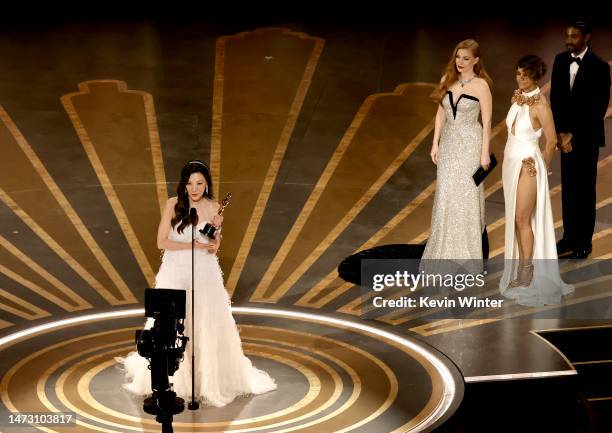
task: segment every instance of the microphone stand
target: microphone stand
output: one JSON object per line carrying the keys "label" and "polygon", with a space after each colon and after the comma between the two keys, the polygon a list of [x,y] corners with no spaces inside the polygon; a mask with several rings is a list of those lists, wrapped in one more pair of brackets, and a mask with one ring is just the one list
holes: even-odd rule
{"label": "microphone stand", "polygon": [[192,266],[191,273],[192,278],[191,283],[191,324],[192,330],[191,334],[192,340],[192,363],[191,361],[192,397],[188,405],[189,410],[195,410],[199,409],[199,404],[195,399],[195,326],[194,328],[195,320],[195,316],[194,303],[195,299],[194,295],[195,291],[194,280],[194,262],[195,228],[195,223],[197,216],[197,210],[194,208],[190,208],[190,217],[192,229],[191,244],[191,254],[192,258],[191,263]]}

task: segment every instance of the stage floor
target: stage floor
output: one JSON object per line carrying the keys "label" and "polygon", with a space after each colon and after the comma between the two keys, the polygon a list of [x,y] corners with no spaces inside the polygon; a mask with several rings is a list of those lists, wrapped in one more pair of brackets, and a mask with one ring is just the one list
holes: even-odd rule
{"label": "stage floor", "polygon": [[[456,317],[439,310],[371,311],[360,288],[339,278],[336,268],[344,258],[361,250],[389,244],[420,244],[427,240],[435,185],[435,168],[429,158],[436,106],[429,97],[456,42],[467,37],[477,37],[483,48],[483,60],[495,83],[491,148],[501,164],[486,180],[486,218],[492,259],[503,256],[504,217],[501,166],[506,136],[505,116],[514,87],[514,63],[522,54],[537,53],[551,66],[555,54],[563,49],[563,20],[552,19],[518,24],[500,19],[481,23],[467,32],[464,24],[417,23],[409,27],[274,22],[274,26],[151,21],[81,22],[5,28],[0,49],[0,308],[0,376],[2,380],[2,416],[15,409],[44,412],[69,409],[79,413],[80,431],[126,431],[157,428],[135,399],[120,389],[121,377],[111,359],[130,350],[134,330],[142,324],[141,309],[145,287],[152,287],[159,262],[156,235],[162,205],[174,191],[181,166],[195,157],[211,163],[215,196],[234,195],[225,215],[223,244],[218,255],[248,356],[278,379],[279,390],[266,395],[243,398],[223,409],[207,408],[177,416],[182,428],[198,422],[197,431],[241,430],[247,431],[415,431],[445,420],[459,406],[465,383],[538,377],[569,377],[576,372],[561,353],[532,331],[612,323],[610,275],[603,271],[581,280],[580,268],[602,268],[612,254],[611,202],[612,198],[612,109],[606,118],[607,146],[601,149],[597,185],[597,213],[592,260],[584,263],[561,262],[562,277],[578,283],[576,293],[559,306],[528,308],[508,303],[504,309],[484,309],[471,316]],[[560,159],[556,154],[549,183],[557,236],[561,237]],[[115,318],[97,318],[17,338],[17,333],[44,324],[109,312],[121,314]],[[612,27],[597,27],[592,46],[603,59],[612,61]],[[279,311],[316,315],[309,318],[279,315]],[[540,84],[544,93],[549,92],[549,73]],[[499,273],[488,276],[493,287]]]}
{"label": "stage floor", "polygon": [[[446,357],[427,345],[409,337],[400,337],[386,329],[354,321],[274,308],[242,307],[235,310],[244,350],[257,367],[268,371],[277,381],[278,389],[267,394],[241,397],[221,409],[202,405],[198,411],[185,411],[175,417],[175,431],[313,431],[420,431],[442,425],[456,410],[463,396],[463,382],[459,371]],[[3,365],[10,366],[2,381],[2,403],[13,412],[74,412],[79,426],[59,428],[55,431],[156,431],[155,417],[142,412],[142,397],[132,395],[120,388],[125,379],[114,358],[134,350],[134,331],[142,327],[142,310],[126,310],[118,317],[95,317],[75,324],[61,324],[10,343],[10,350],[3,350]],[[5,423],[2,431],[12,431]]]}

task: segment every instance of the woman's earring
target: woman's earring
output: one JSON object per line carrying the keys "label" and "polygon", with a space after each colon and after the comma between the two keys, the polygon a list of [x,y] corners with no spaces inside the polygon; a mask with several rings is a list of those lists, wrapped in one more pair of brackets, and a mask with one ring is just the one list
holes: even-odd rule
{"label": "woman's earring", "polygon": [[204,196],[205,194],[207,197],[208,193],[208,187],[206,187],[204,192]]}

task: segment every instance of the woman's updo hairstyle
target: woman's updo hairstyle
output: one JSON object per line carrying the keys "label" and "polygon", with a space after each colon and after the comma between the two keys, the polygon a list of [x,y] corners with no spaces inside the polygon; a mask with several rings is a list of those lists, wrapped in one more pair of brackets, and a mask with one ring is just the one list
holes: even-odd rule
{"label": "woman's updo hairstyle", "polygon": [[547,69],[546,65],[542,59],[536,55],[531,54],[523,57],[518,60],[517,65],[517,69],[519,68],[523,69],[524,73],[536,82],[540,80],[546,73]]}

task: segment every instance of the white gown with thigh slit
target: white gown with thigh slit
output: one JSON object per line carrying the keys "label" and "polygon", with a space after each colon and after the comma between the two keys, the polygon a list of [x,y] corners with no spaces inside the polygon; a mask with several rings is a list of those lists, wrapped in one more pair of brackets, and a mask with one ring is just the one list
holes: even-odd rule
{"label": "white gown with thigh slit", "polygon": [[[539,147],[539,139],[542,134],[542,129],[535,131],[532,126],[527,103],[519,106],[516,102],[511,106],[506,119],[508,137],[505,149],[502,172],[505,207],[505,232],[504,271],[500,283],[500,291],[506,298],[515,299],[520,305],[537,306],[559,303],[563,295],[573,292],[573,286],[564,283],[559,272],[557,252],[546,165]],[[524,159],[531,157],[535,160],[537,192],[536,204],[531,219],[531,227],[534,235],[533,254],[534,274],[529,287],[508,288],[509,284],[517,275],[519,256],[518,242],[516,238],[515,221],[516,196],[519,177]],[[536,95],[541,89],[537,89],[524,95],[528,97]],[[511,132],[514,124],[514,134]]]}
{"label": "white gown with thigh slit", "polygon": [[[186,304],[185,335],[190,338],[184,358],[177,372],[170,379],[176,393],[186,399],[191,399],[191,354],[195,343],[196,366],[195,375],[195,397],[206,404],[220,407],[230,403],[238,395],[259,394],[276,389],[275,381],[265,372],[254,367],[251,362],[243,353],[241,342],[236,325],[231,313],[228,295],[224,287],[222,275],[216,255],[204,250],[195,250],[195,336],[191,336],[191,249],[174,251],[165,251],[162,264],[156,277],[156,288],[181,289],[186,290]],[[117,358],[124,368],[127,380],[123,387],[133,393],[140,395],[151,394],[151,378],[147,360],[139,356],[137,352],[132,352],[124,358]],[[187,226],[181,234],[173,228],[169,237],[171,241],[191,243],[191,226]],[[196,232],[200,241],[207,242],[197,230],[203,227],[204,221],[197,226]],[[151,328],[154,320],[148,318],[144,328]]]}

